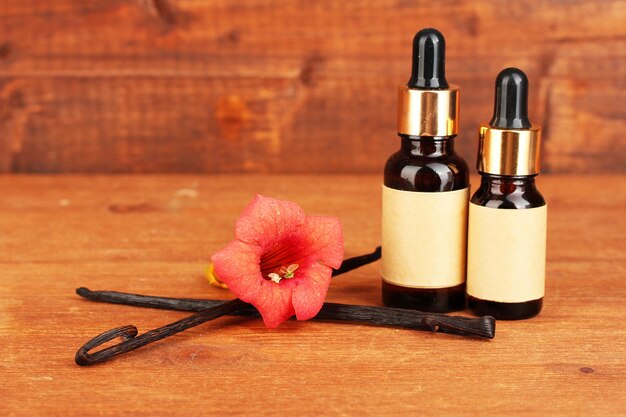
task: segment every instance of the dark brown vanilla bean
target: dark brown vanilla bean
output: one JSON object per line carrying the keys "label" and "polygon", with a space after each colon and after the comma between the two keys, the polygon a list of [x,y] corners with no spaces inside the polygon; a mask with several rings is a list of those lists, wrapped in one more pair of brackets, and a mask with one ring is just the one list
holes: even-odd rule
{"label": "dark brown vanilla bean", "polygon": [[[225,315],[234,313],[238,310],[252,309],[251,314],[258,314],[254,308],[238,299],[225,302],[216,302],[193,311],[201,311],[189,317],[147,332],[137,337],[138,331],[134,325],[128,325],[107,331],[95,337],[81,347],[75,355],[75,361],[78,365],[85,366],[101,363],[120,355],[183,331],[190,328]],[[361,266],[375,261],[380,258],[381,248],[377,247],[372,253],[347,259],[343,261],[339,269],[333,271],[333,276],[348,272]],[[116,338],[120,338],[121,342],[117,344],[93,353],[88,352]],[[87,288],[78,288],[77,293],[87,298],[87,294],[92,293]]]}
{"label": "dark brown vanilla bean", "polygon": [[[76,289],[78,295],[95,301],[136,306],[183,311],[198,311],[198,313],[178,321],[147,332],[139,336],[136,326],[128,325],[107,331],[95,337],[80,348],[75,355],[75,361],[78,365],[85,366],[101,363],[120,355],[175,334],[208,321],[227,315],[259,316],[258,311],[252,306],[238,299],[228,301],[214,300],[182,299],[139,295],[108,291],[93,291],[83,287]],[[461,335],[493,338],[495,334],[495,321],[492,317],[470,318],[423,313],[418,311],[379,307],[346,305],[333,303],[325,303],[315,319],[356,322],[375,325],[421,330],[429,330]],[[339,269],[333,271],[333,276],[339,275],[374,261],[380,258],[380,246],[374,252],[345,260]],[[120,338],[122,342],[93,353],[88,352],[116,338]]]}
{"label": "dark brown vanilla bean", "polygon": [[[133,325],[129,325],[107,331],[97,336],[81,347],[77,352],[75,356],[75,361],[78,365],[85,366],[104,362],[112,358],[173,335],[203,323],[233,312],[239,309],[246,304],[237,298],[220,304],[211,308],[205,309],[184,319],[169,324],[156,329],[151,330],[139,336],[137,328]],[[122,342],[91,354],[90,355],[89,351],[105,343],[118,337],[122,339]]]}
{"label": "dark brown vanilla bean", "polygon": [[[485,338],[493,338],[495,334],[495,320],[489,316],[470,318],[433,313],[425,313],[414,310],[372,306],[349,305],[336,303],[324,303],[321,310],[313,320],[323,320],[357,322],[374,325],[421,330],[431,330],[465,336],[475,336]],[[83,297],[94,301],[142,307],[181,311],[200,311],[222,305],[226,301],[183,298],[173,298],[141,295],[110,291],[94,291],[81,287],[76,290],[77,294]],[[259,313],[251,304],[243,303],[242,307],[228,314],[258,317]]]}
{"label": "dark brown vanilla bean", "polygon": [[341,266],[337,269],[333,271],[332,276],[337,276],[375,261],[381,258],[381,248],[379,245],[372,253],[354,257],[343,260]]}

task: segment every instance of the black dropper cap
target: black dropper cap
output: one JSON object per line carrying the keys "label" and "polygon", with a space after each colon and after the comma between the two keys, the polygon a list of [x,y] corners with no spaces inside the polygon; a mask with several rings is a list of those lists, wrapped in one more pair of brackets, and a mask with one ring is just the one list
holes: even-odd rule
{"label": "black dropper cap", "polygon": [[528,129],[532,127],[528,117],[528,79],[524,72],[517,68],[511,67],[503,70],[497,75],[495,86],[496,87],[495,96],[494,114],[489,124],[491,127],[499,129]]}
{"label": "black dropper cap", "polygon": [[449,86],[445,76],[445,40],[442,34],[437,30],[433,28],[426,28],[417,32],[413,40],[412,70],[411,77],[406,85],[410,88],[417,89],[447,89]]}

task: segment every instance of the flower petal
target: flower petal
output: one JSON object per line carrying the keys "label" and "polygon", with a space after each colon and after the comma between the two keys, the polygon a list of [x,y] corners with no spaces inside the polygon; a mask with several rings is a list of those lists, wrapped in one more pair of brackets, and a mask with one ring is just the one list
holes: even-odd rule
{"label": "flower petal", "polygon": [[298,253],[300,258],[304,258],[311,261],[320,261],[324,264],[333,268],[339,268],[343,260],[344,254],[343,245],[342,228],[338,218],[334,217],[318,216],[307,216],[303,225],[297,231],[297,239],[292,239],[297,246],[292,251]]}
{"label": "flower petal", "polygon": [[281,283],[276,283],[264,280],[255,298],[249,302],[261,313],[265,326],[269,328],[274,328],[290,318],[296,313],[292,304],[292,297],[293,285],[289,282],[281,281]]}
{"label": "flower petal", "polygon": [[294,278],[295,286],[293,290],[292,301],[293,307],[298,320],[307,320],[315,316],[320,310],[324,302],[331,279],[332,273],[331,267],[318,262],[313,262],[301,266],[295,275],[299,278]]}
{"label": "flower petal", "polygon": [[[275,327],[295,314],[300,321],[314,317],[322,307],[332,275],[332,268],[339,268],[343,260],[343,242],[341,226],[336,217],[305,216],[298,204],[257,195],[244,210],[236,223],[236,239],[212,257],[216,275],[225,283],[237,297],[255,306],[260,312],[267,327]],[[271,275],[276,283],[265,278]]]}
{"label": "flower petal", "polygon": [[261,247],[236,240],[230,243],[224,248],[212,256],[211,260],[214,266],[215,272],[234,294],[243,301],[250,303],[259,310],[267,327],[274,328],[294,315],[295,313],[292,303],[292,290],[294,286],[289,280],[279,284],[264,279],[259,268]]}
{"label": "flower petal", "polygon": [[221,250],[213,255],[211,259],[214,266],[215,273],[228,287],[236,296],[246,302],[250,302],[256,298],[261,286],[265,281],[262,275],[259,267],[260,263],[261,249],[257,246],[234,240]]}
{"label": "flower petal", "polygon": [[295,231],[304,223],[306,217],[303,210],[294,202],[278,200],[270,197],[264,197],[258,194],[248,205],[244,210],[236,222],[235,231],[236,238],[244,242],[256,244],[266,249],[273,247]]}

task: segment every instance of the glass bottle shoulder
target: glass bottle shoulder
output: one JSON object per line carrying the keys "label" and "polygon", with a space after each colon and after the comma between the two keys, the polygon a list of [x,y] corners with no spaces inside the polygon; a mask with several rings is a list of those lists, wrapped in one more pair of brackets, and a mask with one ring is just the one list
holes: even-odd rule
{"label": "glass bottle shoulder", "polygon": [[480,186],[472,196],[471,202],[480,206],[502,209],[523,209],[540,207],[546,204],[544,197],[539,191],[536,186],[534,176],[511,177],[482,174]]}
{"label": "glass bottle shoulder", "polygon": [[417,141],[404,139],[400,150],[390,156],[385,166],[385,186],[392,188],[406,191],[431,192],[453,191],[469,187],[469,171],[467,163],[454,151],[452,139],[439,140],[427,139]]}

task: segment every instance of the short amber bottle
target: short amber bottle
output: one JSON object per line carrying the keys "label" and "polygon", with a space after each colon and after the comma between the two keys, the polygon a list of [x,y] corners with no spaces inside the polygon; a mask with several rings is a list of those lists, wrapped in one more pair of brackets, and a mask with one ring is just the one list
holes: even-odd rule
{"label": "short amber bottle", "polygon": [[434,312],[444,312],[463,309],[465,304],[467,202],[469,198],[469,179],[467,163],[454,151],[454,140],[458,132],[459,88],[446,82],[444,65],[445,43],[443,36],[436,29],[424,29],[416,34],[413,43],[413,68],[411,78],[406,86],[400,86],[398,100],[398,128],[401,149],[390,157],[385,165],[383,193],[382,282],[382,301],[387,306]]}
{"label": "short amber bottle", "polygon": [[545,259],[547,206],[543,197],[536,187],[535,178],[539,171],[540,153],[540,128],[532,127],[527,115],[528,80],[525,74],[517,68],[506,68],[496,78],[496,94],[494,115],[488,127],[481,128],[479,141],[478,168],[481,175],[481,185],[471,198],[469,214],[467,292],[469,308],[477,315],[490,315],[498,319],[510,320],[530,318],[538,314],[542,309],[545,283]]}

